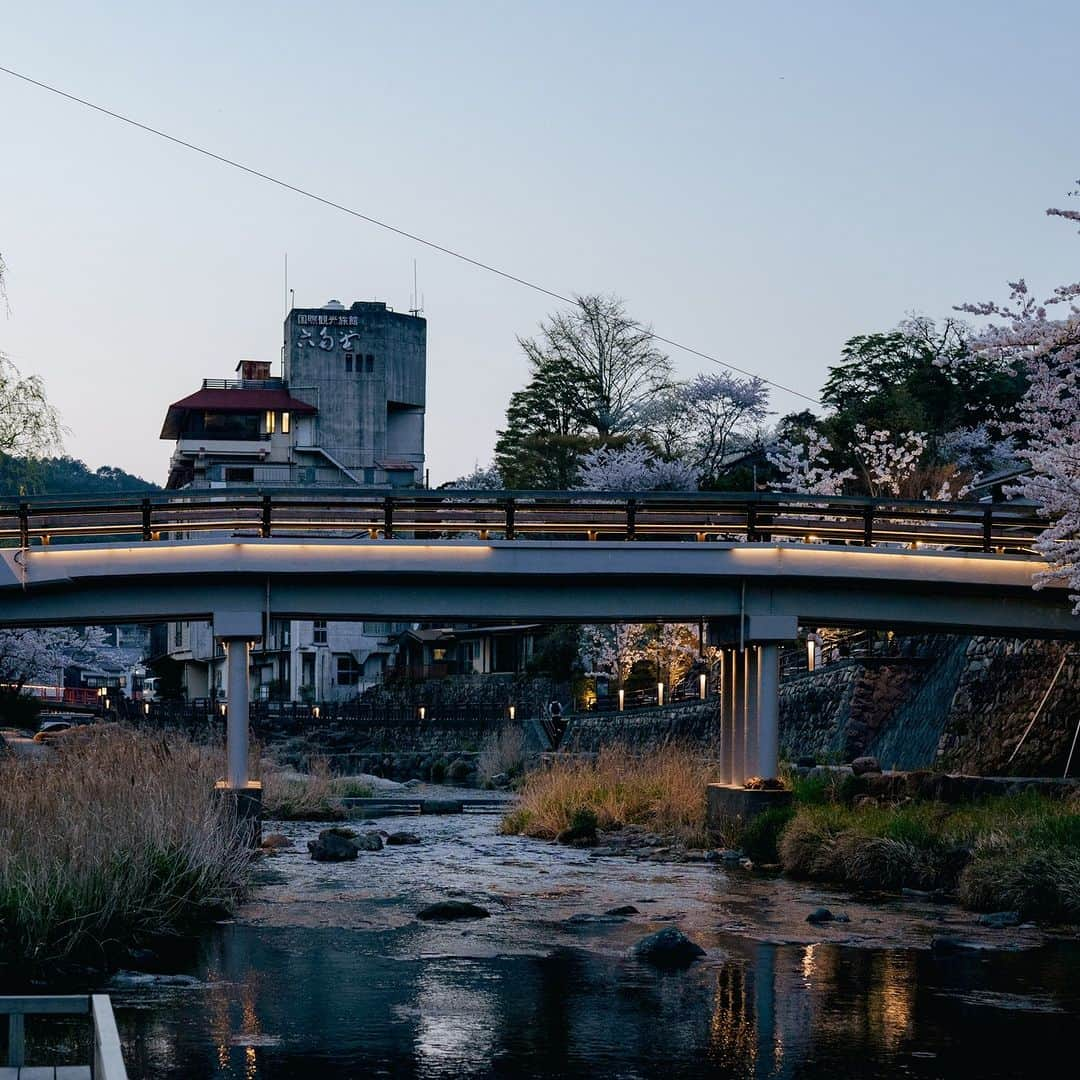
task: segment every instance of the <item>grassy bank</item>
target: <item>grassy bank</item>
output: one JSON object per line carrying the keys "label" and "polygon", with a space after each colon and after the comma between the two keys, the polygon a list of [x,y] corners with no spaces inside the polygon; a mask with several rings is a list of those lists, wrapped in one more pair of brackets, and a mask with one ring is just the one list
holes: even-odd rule
{"label": "grassy bank", "polygon": [[369,797],[375,793],[370,786],[349,777],[336,777],[331,772],[326,758],[318,757],[310,760],[307,773],[302,773],[280,768],[267,761],[260,762],[261,778],[263,786],[263,811],[265,817],[278,820],[303,820],[324,821],[343,820],[348,816],[340,800],[346,797]]}
{"label": "grassy bank", "polygon": [[132,732],[118,728],[68,735],[43,759],[9,758],[0,761],[0,948],[7,961],[24,965],[46,965],[75,957],[88,962],[105,963],[144,936],[174,933],[233,905],[244,887],[251,854],[225,807],[214,797],[213,786],[220,763],[204,749],[185,740]]}
{"label": "grassy bank", "polygon": [[502,821],[503,832],[551,839],[580,820],[583,813],[594,815],[600,829],[638,823],[655,832],[673,834],[689,846],[707,846],[708,840],[705,829],[705,786],[713,770],[689,751],[674,747],[640,757],[620,748],[602,750],[595,761],[565,759],[528,775],[521,788],[519,805]]}
{"label": "grassy bank", "polygon": [[789,820],[776,830],[778,858],[785,871],[793,875],[842,883],[858,889],[897,891],[905,888],[946,893],[967,908],[979,911],[1016,910],[1026,917],[1080,922],[1080,805],[1033,792],[987,799],[959,806],[930,802],[852,806],[832,797],[829,791],[798,792]]}

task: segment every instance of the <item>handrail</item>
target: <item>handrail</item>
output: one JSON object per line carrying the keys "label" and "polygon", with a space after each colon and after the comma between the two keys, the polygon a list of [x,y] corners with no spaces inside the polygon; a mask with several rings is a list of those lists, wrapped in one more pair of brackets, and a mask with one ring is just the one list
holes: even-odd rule
{"label": "handrail", "polygon": [[25,1017],[29,1015],[89,1015],[92,1023],[93,1060],[89,1071],[94,1080],[128,1080],[110,998],[103,994],[85,995],[6,996],[0,997],[0,1015],[8,1016],[8,1043],[7,1064],[9,1068],[22,1069],[25,1064]]}
{"label": "handrail", "polygon": [[47,496],[0,499],[0,542],[25,548],[36,544],[128,538],[143,542],[215,535],[254,537],[452,538],[464,535],[486,540],[565,540],[809,542],[903,549],[927,545],[987,553],[1028,552],[1047,524],[1034,505],[1011,503],[951,502],[759,492],[653,492],[416,490],[370,491],[353,488],[309,489],[253,486],[161,492],[131,492],[109,496]]}

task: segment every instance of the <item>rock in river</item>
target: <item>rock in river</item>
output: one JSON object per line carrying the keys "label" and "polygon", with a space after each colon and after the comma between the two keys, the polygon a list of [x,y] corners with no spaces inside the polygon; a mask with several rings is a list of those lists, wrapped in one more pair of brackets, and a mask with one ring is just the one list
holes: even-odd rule
{"label": "rock in river", "polygon": [[640,940],[631,950],[631,955],[640,960],[658,967],[671,968],[682,968],[688,966],[699,957],[706,955],[705,950],[674,927],[667,927]]}
{"label": "rock in river", "polygon": [[395,846],[402,845],[417,845],[422,843],[421,839],[417,834],[405,831],[398,831],[388,835],[386,839],[386,844]]}
{"label": "rock in river", "polygon": [[[355,858],[361,847],[359,837],[346,836],[344,830],[333,828],[324,828],[317,840],[308,840],[308,850],[316,863],[343,863]],[[376,835],[380,849],[383,841]]]}
{"label": "rock in river", "polygon": [[417,913],[417,919],[432,921],[449,921],[465,919],[488,918],[491,912],[476,904],[468,901],[446,900],[429,905]]}

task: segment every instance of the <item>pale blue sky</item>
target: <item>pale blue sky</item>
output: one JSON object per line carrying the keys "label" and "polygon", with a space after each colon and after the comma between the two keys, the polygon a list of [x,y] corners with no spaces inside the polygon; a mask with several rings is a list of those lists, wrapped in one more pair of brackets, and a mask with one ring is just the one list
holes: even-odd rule
{"label": "pale blue sky", "polygon": [[[1063,223],[1043,217],[1080,174],[1076,126],[1078,5],[1062,3],[562,3],[60,3],[0,0],[0,63],[564,292],[612,291],[659,332],[813,394],[848,335],[891,325],[912,308],[939,315],[961,300],[1001,295],[1001,282],[1018,273],[1045,287],[1076,278],[1077,242]],[[40,372],[71,431],[68,452],[163,481],[169,447],[157,439],[165,406],[248,357],[279,359],[285,251],[298,304],[377,297],[407,309],[415,255],[429,323],[428,459],[434,484],[488,460],[508,396],[526,377],[514,334],[530,332],[554,302],[0,75],[0,249],[9,264],[11,317],[0,321],[0,345],[24,371]],[[708,365],[673,352],[685,374]],[[778,413],[800,406],[796,398],[775,394]]]}

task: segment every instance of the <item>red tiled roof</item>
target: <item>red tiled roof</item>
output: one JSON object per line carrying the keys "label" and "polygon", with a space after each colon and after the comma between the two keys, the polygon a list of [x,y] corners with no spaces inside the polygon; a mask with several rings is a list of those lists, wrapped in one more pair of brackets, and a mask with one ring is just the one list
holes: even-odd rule
{"label": "red tiled roof", "polygon": [[204,388],[170,405],[163,424],[160,439],[176,439],[181,429],[185,413],[196,410],[224,413],[247,413],[267,411],[280,411],[300,415],[314,414],[318,411],[314,406],[293,397],[284,389],[243,388],[231,389],[214,389]]}

